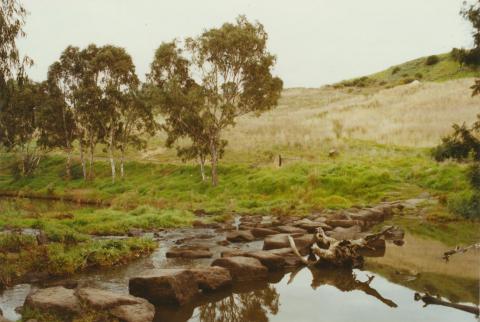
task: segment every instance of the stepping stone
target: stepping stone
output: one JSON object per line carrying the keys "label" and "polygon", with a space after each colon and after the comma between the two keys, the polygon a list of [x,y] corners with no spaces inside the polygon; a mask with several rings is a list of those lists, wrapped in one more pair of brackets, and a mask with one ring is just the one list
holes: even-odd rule
{"label": "stepping stone", "polygon": [[280,256],[268,251],[263,251],[259,251],[247,252],[223,252],[221,257],[241,256],[250,257],[258,259],[261,263],[263,265],[268,268],[269,271],[277,271],[283,269],[285,265],[285,259]]}
{"label": "stepping stone", "polygon": [[208,247],[194,246],[186,246],[184,247],[173,247],[169,249],[166,253],[166,257],[169,258],[186,258],[190,259],[203,258],[211,258],[213,255],[211,251],[210,251]]}
{"label": "stepping stone", "polygon": [[227,233],[226,238],[228,241],[233,242],[250,242],[255,240],[255,238],[250,231],[246,230],[245,231],[241,230],[237,231],[232,231]]}
{"label": "stepping stone", "polygon": [[194,275],[191,271],[184,269],[153,269],[144,272],[138,276],[134,277],[129,280],[129,290],[132,295],[144,298],[155,304],[172,304],[183,305],[192,300],[198,293],[198,286]]}
{"label": "stepping stone", "polygon": [[212,266],[214,267],[200,268],[191,270],[199,287],[203,291],[213,291],[230,286],[232,282],[232,278],[228,269],[227,268]]}
{"label": "stepping stone", "polygon": [[266,228],[262,228],[258,227],[259,228],[253,228],[251,231],[252,235],[257,238],[262,238],[271,235],[278,234],[278,231],[271,229]]}
{"label": "stepping stone", "polygon": [[254,258],[248,257],[238,256],[233,257],[229,257],[216,259],[212,264],[212,266],[218,266],[226,268],[229,270],[233,280],[236,281],[242,281],[261,280],[267,278],[268,269],[262,265],[260,261]]}
{"label": "stepping stone", "polygon": [[59,286],[58,287],[54,287],[36,290],[28,295],[25,301],[25,306],[31,309],[42,311],[52,311],[61,314],[70,314],[79,313],[81,310],[80,302],[75,295],[76,291]]}
{"label": "stepping stone", "polygon": [[[290,248],[290,244],[287,237],[291,234],[277,234],[275,235],[267,236],[264,241],[263,250],[267,250],[283,248]],[[292,236],[298,249],[301,250],[311,245],[313,238],[313,234],[295,234],[290,236]]]}
{"label": "stepping stone", "polygon": [[303,234],[307,233],[307,231],[301,228],[285,225],[287,226],[280,226],[276,227],[277,230],[282,233],[293,234]]}

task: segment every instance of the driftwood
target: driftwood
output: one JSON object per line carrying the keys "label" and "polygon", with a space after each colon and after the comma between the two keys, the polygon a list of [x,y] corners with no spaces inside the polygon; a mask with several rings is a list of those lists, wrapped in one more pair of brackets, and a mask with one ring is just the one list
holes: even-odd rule
{"label": "driftwood", "polygon": [[462,253],[464,253],[471,249],[480,249],[480,243],[476,243],[465,247],[462,247],[458,246],[454,249],[447,251],[443,254],[443,259],[448,262],[451,256],[455,254]]}
{"label": "driftwood", "polygon": [[309,248],[309,253],[308,258],[302,257],[295,244],[294,240],[290,235],[288,238],[290,246],[295,254],[301,259],[302,263],[308,266],[315,266],[325,264],[327,264],[339,267],[351,267],[349,268],[361,267],[363,263],[363,257],[359,253],[359,249],[374,249],[373,244],[378,240],[395,229],[392,225],[385,228],[385,229],[378,233],[368,235],[363,238],[354,240],[337,240],[326,235],[322,228],[318,228],[311,245]]}
{"label": "driftwood", "polygon": [[439,305],[449,307],[468,312],[474,314],[478,317],[480,312],[479,307],[475,306],[471,306],[462,304],[458,304],[445,301],[439,298],[434,297],[430,295],[427,292],[424,296],[419,293],[415,293],[414,297],[415,301],[423,300],[424,304],[424,308],[425,307],[431,304],[434,305]]}

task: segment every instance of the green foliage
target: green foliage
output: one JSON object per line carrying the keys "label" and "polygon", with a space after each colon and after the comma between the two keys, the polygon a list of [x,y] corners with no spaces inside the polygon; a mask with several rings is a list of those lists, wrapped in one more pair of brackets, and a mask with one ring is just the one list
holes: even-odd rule
{"label": "green foliage", "polygon": [[474,189],[479,190],[480,190],[480,162],[473,162],[471,166],[469,167],[468,176],[471,184]]}
{"label": "green foliage", "polygon": [[448,201],[448,207],[452,212],[460,215],[466,218],[471,219],[480,219],[480,191],[467,191],[456,193],[451,196]]}
{"label": "green foliage", "polygon": [[401,68],[397,66],[398,67],[394,67],[392,70],[392,75],[394,75],[401,71]]}
{"label": "green foliage", "polygon": [[192,144],[187,147],[179,147],[179,153],[185,159],[200,158],[203,167],[206,155],[210,156],[212,184],[218,185],[217,166],[226,142],[221,137],[224,130],[234,125],[237,118],[248,113],[258,115],[275,107],[280,96],[283,85],[281,79],[271,74],[276,61],[275,56],[269,53],[266,46],[268,37],[263,25],[250,23],[245,16],[239,16],[234,23],[225,23],[220,27],[204,31],[199,37],[186,39],[184,48],[179,48],[176,42],[162,43],[156,52],[149,76],[151,88],[154,92],[153,96],[165,117],[164,128],[168,133],[167,146],[171,146],[180,139],[185,138]]}
{"label": "green foliage", "polygon": [[441,139],[442,143],[431,151],[433,156],[437,161],[442,161],[450,158],[458,160],[466,160],[471,154],[474,160],[479,161],[480,159],[480,115],[478,115],[478,120],[469,128],[465,123],[461,125],[455,124],[453,125],[454,133]]}
{"label": "green foliage", "polygon": [[425,61],[425,65],[430,66],[437,64],[440,60],[438,56],[434,55],[430,55],[432,56],[428,56]]}

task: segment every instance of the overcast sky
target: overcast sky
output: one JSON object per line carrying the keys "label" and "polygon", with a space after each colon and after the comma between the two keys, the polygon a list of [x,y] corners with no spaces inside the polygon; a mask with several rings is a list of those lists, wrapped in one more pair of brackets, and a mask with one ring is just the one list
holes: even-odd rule
{"label": "overcast sky", "polygon": [[143,80],[155,51],[162,41],[198,35],[206,28],[216,27],[227,21],[232,21],[240,14],[244,14],[251,20],[258,20],[264,25],[269,35],[269,50],[279,58],[275,71],[284,81],[286,87],[314,87],[379,71],[392,65],[422,56],[449,51],[453,47],[469,47],[473,45],[470,27],[458,14],[464,0],[253,0],[46,0],[22,0],[29,13],[26,26],[27,37],[19,42],[20,50],[34,59],[35,65],[29,73],[34,80],[45,80],[48,66],[57,59],[64,48],[69,45],[84,46],[90,43],[119,45],[126,48],[133,58],[139,75]]}

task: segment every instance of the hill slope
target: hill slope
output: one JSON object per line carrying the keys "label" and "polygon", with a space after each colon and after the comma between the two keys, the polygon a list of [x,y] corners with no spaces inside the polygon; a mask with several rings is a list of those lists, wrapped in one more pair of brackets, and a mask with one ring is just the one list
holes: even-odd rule
{"label": "hill slope", "polygon": [[[415,80],[424,81],[444,81],[462,78],[472,77],[476,77],[480,76],[480,66],[473,67],[465,65],[463,66],[451,57],[450,53],[436,55],[420,58],[397,65],[391,67],[383,71],[371,75],[358,78],[351,80],[346,80],[334,85],[336,87],[379,87],[388,88],[403,84],[407,84]],[[429,65],[429,58],[432,60]]]}

